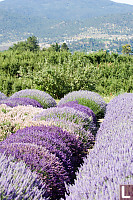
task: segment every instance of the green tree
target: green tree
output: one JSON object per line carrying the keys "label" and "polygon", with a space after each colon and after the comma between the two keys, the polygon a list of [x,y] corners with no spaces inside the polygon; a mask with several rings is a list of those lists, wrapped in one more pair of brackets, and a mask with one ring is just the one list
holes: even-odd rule
{"label": "green tree", "polygon": [[12,50],[17,51],[15,50],[22,51],[28,51],[26,50],[32,51],[36,51],[40,49],[37,38],[34,36],[27,38],[27,41],[18,42],[18,43],[13,45],[13,47],[10,47],[9,50]]}
{"label": "green tree", "polygon": [[16,43],[18,44],[13,44],[13,47],[9,47],[9,51],[10,50],[17,51],[15,50],[22,51],[26,51],[27,50],[27,46],[25,41],[21,42]]}
{"label": "green tree", "polygon": [[35,51],[39,50],[39,47],[37,38],[34,36],[30,37],[27,39],[26,45],[27,43],[27,48],[31,51]]}
{"label": "green tree", "polygon": [[51,47],[48,48],[48,51],[53,51],[60,52],[60,44],[59,46],[57,42],[56,44],[52,44]]}
{"label": "green tree", "polygon": [[123,54],[127,54],[132,53],[131,46],[132,45],[127,44],[125,45],[123,45],[122,48],[122,52]]}
{"label": "green tree", "polygon": [[61,47],[62,52],[63,50],[68,51],[69,49],[66,43],[63,43]]}

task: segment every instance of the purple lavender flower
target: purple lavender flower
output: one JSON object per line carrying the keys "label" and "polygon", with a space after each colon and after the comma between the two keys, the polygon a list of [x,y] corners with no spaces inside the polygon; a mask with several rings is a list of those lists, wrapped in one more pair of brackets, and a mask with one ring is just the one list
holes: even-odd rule
{"label": "purple lavender flower", "polygon": [[105,116],[105,118],[98,131],[94,148],[90,152],[88,156],[84,159],[84,163],[77,174],[77,178],[74,185],[67,187],[71,195],[66,195],[66,200],[76,200],[87,199],[91,200],[95,199],[96,200],[102,199],[107,200],[115,200],[119,199],[119,191],[118,186],[125,184],[133,184],[133,171],[132,164],[133,156],[132,158],[133,146],[133,139],[132,135],[133,131],[133,125],[132,121],[133,117],[133,94],[129,93],[124,93],[126,94],[120,95],[109,102]]}
{"label": "purple lavender flower", "polygon": [[33,117],[33,120],[52,120],[56,119],[63,120],[61,119],[68,121],[78,124],[80,124],[84,129],[89,130],[93,132],[97,131],[96,130],[96,127],[91,116],[89,118],[88,114],[82,112],[73,108],[67,107],[59,108],[61,107],[56,107],[54,108],[50,108],[45,110],[39,114]]}
{"label": "purple lavender flower", "polygon": [[0,100],[0,104],[6,104],[6,105],[11,107],[15,107],[19,105],[27,106],[28,105],[33,105],[31,106],[36,107],[43,108],[43,106],[37,101],[33,99],[27,98],[23,97],[25,98],[9,98],[2,100]]}
{"label": "purple lavender flower", "polygon": [[65,97],[61,99],[58,104],[59,106],[66,103],[70,101],[74,101],[77,100],[79,104],[84,105],[88,107],[99,117],[99,113],[104,114],[106,110],[106,104],[102,97],[98,94],[97,93],[85,90],[78,90],[80,91],[75,91],[71,92],[64,96]]}
{"label": "purple lavender flower", "polygon": [[91,144],[94,140],[94,136],[91,131],[87,130],[87,131],[83,128],[81,124],[77,124],[67,120],[63,119],[57,119],[59,118],[51,119],[49,118],[46,122],[45,120],[45,125],[51,125],[49,126],[53,125],[61,128],[66,131],[68,131],[68,132],[73,134],[76,135],[76,139],[77,137],[80,141],[84,142],[87,148],[91,148]]}
{"label": "purple lavender flower", "polygon": [[89,117],[92,116],[94,124],[95,122],[96,124],[96,117],[94,113],[89,107],[78,104],[78,101],[72,101],[68,102],[64,104],[59,105],[57,106],[62,108],[63,107],[71,107],[82,112],[86,113]]}
{"label": "purple lavender flower", "polygon": [[55,101],[50,95],[43,91],[32,89],[24,89],[26,90],[22,90],[13,94],[10,98],[15,98],[24,97],[28,97],[32,99],[34,99],[40,103],[43,107],[43,108],[47,108],[56,106],[56,102]]}
{"label": "purple lavender flower", "polygon": [[44,183],[46,187],[43,189],[47,192],[42,196],[49,197],[53,200],[58,199],[64,196],[64,192],[66,191],[64,183],[68,178],[64,169],[58,158],[54,155],[49,152],[45,147],[39,146],[33,143],[34,144],[28,143],[10,143],[12,144],[1,143],[0,146],[0,152],[3,153],[4,151],[7,156],[11,155],[14,156],[17,161],[21,161],[21,160],[25,162],[27,167],[32,171],[36,172],[39,179]]}
{"label": "purple lavender flower", "polygon": [[62,130],[61,128],[53,126],[31,126],[17,131],[15,134],[11,135],[2,142],[0,144],[0,152],[5,152],[6,150],[6,155],[14,155],[17,160],[23,160],[30,169],[31,171],[35,170],[38,174],[39,178],[46,183],[46,191],[45,198],[47,193],[52,199],[59,199],[59,197],[64,197],[65,189],[64,181],[68,183],[72,182],[75,177],[75,172],[83,160],[83,157],[87,154],[87,150],[84,144],[74,135]]}
{"label": "purple lavender flower", "polygon": [[87,150],[84,144],[77,139],[76,136],[67,132],[62,130],[61,128],[53,126],[39,126],[41,127],[35,126],[37,127],[33,126],[32,127],[28,127],[21,130],[19,130],[14,134],[9,137],[5,140],[4,139],[3,144],[20,143],[32,143],[43,146],[44,147],[54,154],[59,158],[64,167],[67,172],[70,179],[73,180],[73,177],[78,166],[82,163],[83,159],[83,158],[86,154]]}
{"label": "purple lavender flower", "polygon": [[8,97],[3,93],[0,91],[0,100],[5,99]]}
{"label": "purple lavender flower", "polygon": [[[14,157],[9,156],[8,158],[3,154],[0,153],[0,195],[1,199],[13,199],[11,200],[18,199],[23,199],[28,200],[32,199],[35,200],[36,198],[39,200],[43,200],[47,199],[42,197],[42,196],[45,190],[42,186],[41,188],[42,183],[39,181],[35,172],[31,172],[30,170],[26,168],[25,163],[21,161],[20,162],[16,162]],[[40,190],[39,188],[40,186]]]}

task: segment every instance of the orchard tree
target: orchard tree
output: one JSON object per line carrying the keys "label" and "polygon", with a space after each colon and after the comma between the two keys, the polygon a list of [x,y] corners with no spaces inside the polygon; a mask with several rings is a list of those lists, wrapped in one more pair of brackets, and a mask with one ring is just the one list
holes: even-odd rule
{"label": "orchard tree", "polygon": [[39,47],[37,38],[34,36],[30,37],[29,37],[26,42],[27,44],[28,49],[31,51],[36,51],[40,49]]}
{"label": "orchard tree", "polygon": [[26,50],[31,51],[36,51],[40,49],[37,38],[34,36],[30,36],[32,37],[27,38],[27,41],[18,42],[18,43],[13,45],[13,47],[10,47],[9,50],[17,51],[15,50],[17,50],[21,52],[22,51],[28,51]]}
{"label": "orchard tree", "polygon": [[53,51],[60,52],[60,44],[59,46],[57,42],[56,44],[52,44],[48,49],[48,51]]}
{"label": "orchard tree", "polygon": [[63,43],[61,47],[61,51],[65,51],[63,50],[67,51],[69,50],[69,49],[66,43]]}
{"label": "orchard tree", "polygon": [[27,45],[25,41],[21,41],[21,42],[16,43],[18,44],[13,44],[13,46],[8,48],[10,49],[9,50],[17,51],[15,50],[22,51],[26,51],[27,49]]}
{"label": "orchard tree", "polygon": [[132,45],[127,44],[125,45],[123,45],[122,48],[122,52],[123,54],[127,54],[132,53],[131,46]]}

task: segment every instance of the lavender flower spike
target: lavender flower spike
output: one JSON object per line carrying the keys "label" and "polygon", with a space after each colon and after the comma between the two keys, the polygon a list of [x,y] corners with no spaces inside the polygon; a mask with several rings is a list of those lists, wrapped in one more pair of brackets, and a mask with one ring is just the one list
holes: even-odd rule
{"label": "lavender flower spike", "polygon": [[70,107],[85,113],[88,114],[89,117],[92,116],[94,124],[95,122],[96,124],[96,117],[94,113],[89,107],[78,104],[78,101],[72,101],[68,102],[64,104],[59,105],[57,106],[62,108],[63,107]]}
{"label": "lavender flower spike", "polygon": [[119,200],[119,185],[133,185],[133,120],[133,93],[126,93],[116,97],[108,103],[105,118],[100,127],[97,133],[96,140],[94,147],[90,152],[88,156],[84,159],[84,163],[77,174],[77,178],[74,185],[68,186],[68,190],[70,195],[66,194],[66,200],[79,200],[83,199],[88,200]]}
{"label": "lavender flower spike", "polygon": [[24,89],[26,90],[22,90],[13,94],[10,98],[14,98],[25,97],[29,97],[29,98],[37,100],[43,107],[43,108],[47,108],[56,106],[56,103],[54,99],[47,93],[43,91],[32,89]]}
{"label": "lavender flower spike", "polygon": [[6,105],[11,107],[15,107],[19,105],[25,106],[29,105],[33,105],[31,106],[36,107],[43,108],[43,106],[37,101],[36,100],[24,97],[20,98],[9,98],[1,100],[0,99],[0,104],[6,104]]}
{"label": "lavender flower spike", "polygon": [[[43,198],[42,195],[44,193],[43,189],[44,190],[42,186],[41,188],[42,183],[37,179],[37,176],[35,172],[31,172],[30,170],[26,168],[25,163],[21,161],[20,162],[16,162],[14,157],[9,156],[8,158],[3,154],[0,153],[0,196],[3,200],[4,199],[10,200],[8,199],[15,200],[19,199],[30,200],[37,200],[35,199],[42,200],[46,200],[46,198]],[[39,189],[39,185],[40,185],[41,189]]]}
{"label": "lavender flower spike", "polygon": [[0,100],[5,99],[8,97],[3,93],[0,91]]}
{"label": "lavender flower spike", "polygon": [[96,114],[98,114],[99,117],[99,113],[100,111],[103,115],[105,113],[106,109],[106,104],[103,98],[98,94],[97,93],[85,90],[78,90],[80,91],[75,91],[71,92],[64,96],[64,98],[63,98],[59,101],[58,106],[59,106],[66,103],[70,101],[75,101],[77,100],[79,104],[87,106]]}
{"label": "lavender flower spike", "polygon": [[6,139],[4,143],[4,141],[0,143],[0,152],[3,153],[5,152],[6,156],[13,155],[17,161],[21,160],[25,162],[27,167],[32,171],[36,171],[38,179],[45,185],[44,190],[43,196],[47,197],[51,197],[52,200],[56,199],[58,197],[63,197],[66,190],[65,188],[64,181],[66,181],[68,177],[67,178],[66,173],[62,165],[57,157],[49,152],[46,148],[41,146],[42,145],[37,145],[33,143],[10,143],[6,144]]}
{"label": "lavender flower spike", "polygon": [[56,119],[69,121],[74,123],[82,125],[82,127],[93,132],[97,131],[96,130],[96,127],[94,121],[93,123],[93,119],[92,116],[87,116],[89,115],[85,113],[70,107],[66,107],[60,108],[61,107],[57,107],[53,108],[50,108],[46,110],[45,110],[41,113],[33,117],[33,120],[51,120],[49,119],[53,120]]}

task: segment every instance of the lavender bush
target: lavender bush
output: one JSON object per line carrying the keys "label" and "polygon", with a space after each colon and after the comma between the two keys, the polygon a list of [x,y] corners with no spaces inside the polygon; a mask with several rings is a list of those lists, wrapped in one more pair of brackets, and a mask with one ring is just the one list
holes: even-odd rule
{"label": "lavender bush", "polygon": [[0,100],[5,99],[8,97],[3,93],[0,91]]}
{"label": "lavender bush", "polygon": [[[33,126],[20,130],[19,130],[14,134],[7,138],[3,143],[3,144],[20,143],[32,143],[43,146],[44,147],[50,151],[48,152],[55,154],[59,159],[67,172],[67,174],[71,180],[72,181],[75,174],[75,171],[77,168],[82,162],[87,150],[84,144],[77,139],[76,136],[67,132],[62,130],[61,128],[53,126]],[[69,178],[68,181],[69,183]]]}
{"label": "lavender bush", "polygon": [[56,102],[55,101],[50,95],[43,91],[32,89],[24,89],[26,90],[22,90],[13,94],[10,98],[15,98],[24,97],[28,97],[32,99],[34,99],[40,103],[43,107],[43,108],[47,108],[56,106]]}
{"label": "lavender bush", "polygon": [[[94,141],[94,135],[90,132],[92,131],[87,130],[87,132],[82,126],[82,125],[71,122],[70,121],[56,118],[54,119],[49,119],[46,121],[42,120],[38,121],[32,121],[32,124],[34,124],[38,126],[41,124],[48,126],[52,126],[53,125],[61,128],[65,131],[69,131],[68,132],[73,134],[76,135],[76,139],[77,138],[84,143],[85,143],[85,144],[87,148],[91,148],[92,144]],[[27,126],[30,126],[31,125],[31,121],[29,124],[27,122]]]}
{"label": "lavender bush", "polygon": [[68,189],[71,195],[66,195],[66,200],[79,200],[83,199],[96,200],[102,199],[107,200],[119,200],[119,185],[126,184],[133,184],[133,159],[132,155],[133,149],[133,139],[132,135],[133,131],[133,125],[132,121],[133,117],[133,94],[124,93],[126,94],[120,95],[109,102],[106,113],[105,118],[98,131],[94,148],[90,152],[88,156],[84,159],[84,163],[77,174],[77,178],[73,186],[68,186]]}
{"label": "lavender bush", "polygon": [[[37,176],[35,172],[31,172],[30,170],[26,168],[25,163],[21,162],[23,161],[17,162],[16,163],[15,158],[10,156],[7,158],[5,154],[1,154],[0,152],[0,195],[1,199],[10,200],[8,199],[14,200],[18,200],[16,199],[23,200],[36,200],[36,199],[40,200],[44,200],[47,198],[43,198],[42,195],[43,194],[45,189],[42,186],[41,188],[42,183],[37,179]],[[40,186],[40,190],[39,188]]]}
{"label": "lavender bush", "polygon": [[19,105],[27,106],[28,105],[33,105],[31,106],[36,107],[43,108],[43,106],[37,101],[33,99],[22,97],[24,98],[9,98],[2,100],[0,100],[0,104],[6,104],[6,105],[11,107],[15,107]]}
{"label": "lavender bush", "polygon": [[97,131],[96,130],[96,127],[91,116],[90,118],[87,114],[73,108],[67,107],[59,108],[61,107],[56,107],[54,108],[50,108],[33,117],[33,120],[48,120],[52,119],[52,120],[56,119],[69,121],[80,125],[87,130],[89,130],[93,132]]}
{"label": "lavender bush", "polygon": [[66,182],[68,178],[64,169],[58,158],[54,155],[49,152],[45,147],[39,146],[35,144],[27,143],[7,143],[4,142],[0,143],[0,151],[1,153],[5,152],[5,153],[8,157],[10,154],[15,157],[16,160],[19,161],[21,160],[25,162],[27,167],[32,171],[36,171],[38,178],[46,185],[43,196],[48,197],[53,200],[55,199],[59,199],[64,196],[64,194],[66,190],[64,183],[65,180]]}
{"label": "lavender bush", "polygon": [[90,115],[93,119],[93,122],[96,123],[96,117],[94,113],[89,107],[78,104],[78,101],[72,101],[68,102],[64,104],[59,105],[57,106],[62,108],[63,107],[71,107],[75,109],[85,113],[90,117]]}
{"label": "lavender bush", "polygon": [[43,111],[44,110],[43,108],[33,107],[32,105],[22,106],[18,105],[17,107],[10,107],[5,104],[1,104],[0,107],[0,141],[1,141],[7,137],[7,136],[13,134],[11,133],[15,133],[18,129],[26,127],[28,123],[28,127],[29,126],[33,125],[32,119],[34,115],[35,115]]}
{"label": "lavender bush", "polygon": [[89,107],[95,114],[98,118],[103,117],[104,114],[106,110],[106,104],[102,97],[98,94],[97,93],[85,90],[78,90],[80,91],[75,91],[71,92],[64,96],[64,98],[63,98],[59,101],[58,106],[59,106],[66,103],[70,101],[74,101],[77,100],[79,104]]}
{"label": "lavender bush", "polygon": [[44,125],[54,125],[60,127],[64,130],[68,131],[70,133],[77,134],[77,137],[82,141],[86,142],[86,145],[90,146],[90,141],[94,140],[94,138],[92,134],[89,130],[86,131],[82,126],[81,124],[77,124],[69,121],[67,120],[62,120],[58,118],[54,119],[50,119],[46,121],[42,120],[33,121],[32,119],[34,115],[36,115],[41,112],[45,110],[44,109],[36,107],[30,106],[32,105],[24,106],[19,106],[21,105],[12,108],[4,104],[1,104],[0,107],[0,141],[4,139],[9,135],[16,132],[19,129],[31,126],[39,126],[43,124]]}

